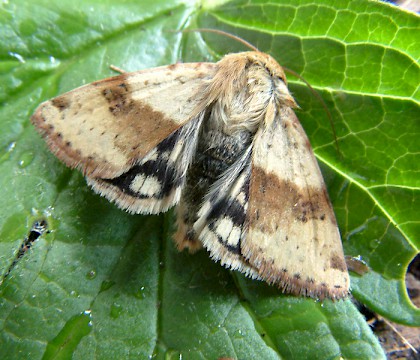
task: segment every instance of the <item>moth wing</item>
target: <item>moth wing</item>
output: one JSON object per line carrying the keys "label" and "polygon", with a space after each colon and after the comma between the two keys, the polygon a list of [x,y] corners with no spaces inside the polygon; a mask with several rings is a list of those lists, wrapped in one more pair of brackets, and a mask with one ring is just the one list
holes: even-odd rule
{"label": "moth wing", "polygon": [[341,298],[347,295],[349,288],[349,278],[336,219],[328,196],[322,176],[308,139],[292,109],[288,108],[281,108],[277,119],[270,128],[259,130],[256,135],[253,149],[251,177],[249,189],[249,204],[247,212],[247,233],[242,242],[242,255],[257,269],[260,276],[269,283],[276,283],[287,292],[319,298]]}
{"label": "moth wing", "polygon": [[208,79],[212,79],[215,69],[215,63],[193,63],[191,64],[178,64],[124,74],[86,85],[45,102],[38,107],[32,118],[33,123],[45,139],[51,151],[68,166],[81,169],[94,190],[131,212],[156,213],[166,210],[178,201],[188,165],[194,151],[199,129],[204,113],[200,112],[205,103],[205,91]]}
{"label": "moth wing", "polygon": [[165,211],[169,208],[178,203],[185,180],[188,167],[195,152],[201,123],[204,117],[204,111],[167,137],[154,148],[143,158],[131,166],[129,170],[113,178],[87,177],[88,184],[92,186],[95,191],[113,201],[120,207],[134,213],[157,213]]}
{"label": "moth wing", "polygon": [[198,215],[199,217],[194,226],[194,230],[198,238],[203,245],[210,253],[212,259],[218,261],[227,268],[240,271],[252,278],[260,278],[258,270],[251,265],[242,255],[242,241],[246,234],[246,214],[248,209],[249,187],[251,172],[251,155],[252,147],[250,147],[237,162],[230,167],[213,186],[206,197]]}
{"label": "moth wing", "polygon": [[51,151],[68,166],[79,168],[86,175],[91,177],[112,178],[127,172],[138,160],[143,158],[163,140],[195,116],[194,112],[203,100],[205,93],[206,80],[212,79],[217,65],[210,63],[192,63],[190,64],[176,64],[124,74],[85,85],[41,104],[32,117],[32,122],[45,139]]}

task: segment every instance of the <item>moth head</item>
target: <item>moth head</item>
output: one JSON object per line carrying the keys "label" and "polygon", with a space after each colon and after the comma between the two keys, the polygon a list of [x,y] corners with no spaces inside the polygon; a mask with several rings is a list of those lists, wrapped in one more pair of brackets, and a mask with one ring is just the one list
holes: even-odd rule
{"label": "moth head", "polygon": [[284,70],[274,58],[268,54],[257,51],[245,53],[248,60],[248,67],[250,68],[254,66],[261,71],[256,71],[256,77],[261,78],[261,74],[264,73],[271,84],[272,84],[274,97],[278,106],[284,106],[293,108],[297,108],[298,106],[288,88],[287,79]]}
{"label": "moth head", "polygon": [[227,55],[217,63],[217,71],[208,88],[207,105],[213,104],[214,108],[218,113],[219,120],[226,124],[225,132],[229,133],[238,129],[245,128],[252,132],[256,131],[262,123],[268,126],[274,121],[280,109],[286,107],[293,108],[298,107],[287,86],[287,81],[283,68],[270,56],[257,50]]}

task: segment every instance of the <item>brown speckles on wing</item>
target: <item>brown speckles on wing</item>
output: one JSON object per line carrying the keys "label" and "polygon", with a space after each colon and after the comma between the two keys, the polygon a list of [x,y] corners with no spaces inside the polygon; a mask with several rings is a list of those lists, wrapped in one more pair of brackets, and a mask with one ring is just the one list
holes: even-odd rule
{"label": "brown speckles on wing", "polygon": [[86,85],[41,104],[33,115],[32,120],[39,132],[43,135],[52,151],[69,166],[79,168],[88,176],[96,176],[107,178],[118,176],[128,170],[138,159],[143,157],[160,142],[193,117],[193,113],[203,101],[206,82],[212,76],[216,65],[203,63],[199,67],[195,64],[179,64],[125,74]]}
{"label": "brown speckles on wing", "polygon": [[347,266],[345,261],[342,255],[332,252],[330,255],[330,266],[332,269],[336,269],[343,272],[347,271]]}
{"label": "brown speckles on wing", "polygon": [[272,127],[257,133],[254,148],[248,212],[247,216],[248,232],[242,247],[243,255],[258,271],[260,276],[268,282],[276,284],[285,291],[298,295],[305,295],[317,298],[341,298],[347,295],[349,288],[349,279],[345,262],[339,233],[335,218],[318,165],[305,134],[292,110],[283,107],[281,114]]}
{"label": "brown speckles on wing", "polygon": [[56,98],[51,100],[52,105],[59,109],[61,111],[65,110],[66,109],[70,106],[70,102],[65,98],[67,97],[58,97]]}
{"label": "brown speckles on wing", "polygon": [[[268,233],[275,233],[278,229],[278,218],[286,218],[292,221],[305,223],[312,220],[329,221],[335,225],[335,221],[328,198],[322,189],[316,188],[309,185],[305,188],[301,188],[289,180],[282,180],[277,174],[265,172],[263,168],[254,165],[252,176],[252,185],[250,196],[253,200],[255,207],[255,211],[249,213],[249,221]],[[276,216],[274,219],[271,215],[275,210]]]}

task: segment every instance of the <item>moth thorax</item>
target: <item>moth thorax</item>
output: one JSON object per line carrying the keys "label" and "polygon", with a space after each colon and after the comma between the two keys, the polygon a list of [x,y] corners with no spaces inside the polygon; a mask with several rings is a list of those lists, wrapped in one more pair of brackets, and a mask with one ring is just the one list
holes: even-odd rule
{"label": "moth thorax", "polygon": [[229,99],[221,98],[216,100],[212,107],[210,117],[214,127],[218,128],[226,134],[231,135],[239,131],[247,131],[251,133],[255,133],[261,124],[266,121],[266,111],[269,104],[272,101],[269,89],[262,92],[257,92],[250,90],[248,86],[244,86],[231,95]]}
{"label": "moth thorax", "polygon": [[245,131],[255,133],[256,131],[257,124],[251,123],[242,119],[246,119],[246,115],[235,106],[233,107],[226,103],[222,100],[217,100],[213,105],[208,115],[207,122],[205,119],[205,123],[208,130],[216,130],[222,132],[227,135],[233,135],[238,132]]}

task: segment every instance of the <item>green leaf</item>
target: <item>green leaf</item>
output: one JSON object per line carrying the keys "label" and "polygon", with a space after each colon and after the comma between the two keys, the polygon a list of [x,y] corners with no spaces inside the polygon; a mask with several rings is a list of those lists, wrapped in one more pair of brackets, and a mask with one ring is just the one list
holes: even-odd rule
{"label": "green leaf", "polygon": [[[0,270],[4,280],[0,286],[0,352],[5,359],[100,358],[214,359],[219,357],[250,358],[383,358],[382,351],[366,323],[350,301],[316,303],[312,300],[280,295],[278,290],[221,268],[203,252],[193,255],[177,252],[171,240],[175,220],[172,212],[161,216],[132,216],[91,192],[78,172],[67,169],[50,153],[28,120],[38,103],[83,84],[112,75],[109,64],[131,71],[182,61],[213,61],[229,52],[244,50],[243,45],[213,34],[181,34],[173,31],[197,26],[223,29],[238,35],[274,56],[281,64],[301,74],[321,94],[333,116],[341,155],[336,153],[333,134],[320,103],[301,82],[289,76],[290,86],[302,109],[298,114],[320,161],[341,230],[346,255],[361,255],[371,269],[365,276],[352,275],[353,294],[383,316],[411,325],[420,326],[420,311],[412,306],[405,291],[404,276],[408,264],[420,247],[419,202],[420,165],[416,157],[419,152],[419,59],[418,17],[385,4],[367,1],[254,1],[236,1],[213,7],[187,1],[79,1],[67,2],[34,0],[29,3],[22,0],[2,4],[0,10],[0,150],[0,178],[2,205],[0,209]],[[42,235],[6,275],[35,219],[46,218],[50,232]]]}

